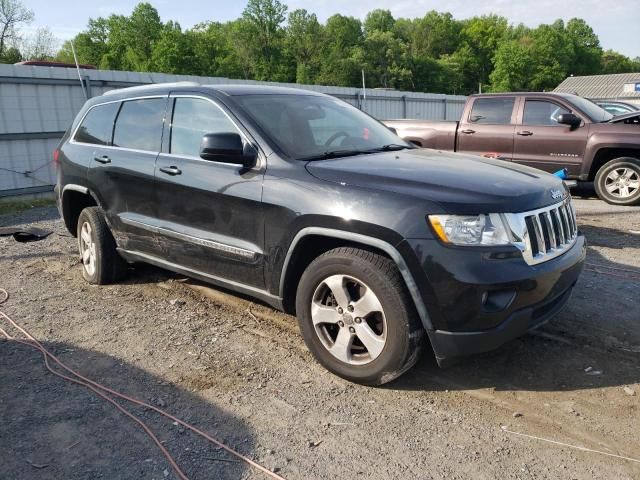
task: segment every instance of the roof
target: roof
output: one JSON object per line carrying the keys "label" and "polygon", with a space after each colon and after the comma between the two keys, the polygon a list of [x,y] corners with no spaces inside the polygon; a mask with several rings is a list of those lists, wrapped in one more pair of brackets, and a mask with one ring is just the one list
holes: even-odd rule
{"label": "roof", "polygon": [[276,94],[307,95],[313,95],[322,96],[322,93],[304,89],[287,87],[264,85],[229,84],[227,85],[222,85],[216,84],[214,85],[202,85],[206,88],[210,88],[231,96],[238,95]]}
{"label": "roof", "polygon": [[204,85],[196,82],[186,81],[185,82],[165,83],[157,83],[112,90],[104,93],[105,96],[124,97],[131,96],[132,94],[141,95],[163,92],[170,90],[179,90],[207,89],[216,91],[229,96],[240,95],[271,94],[313,95],[322,96],[322,93],[302,89],[265,85],[222,84]]}
{"label": "roof", "polygon": [[483,93],[473,94],[469,97],[496,97],[505,96],[509,97],[516,96],[549,96],[547,95],[556,96],[561,96],[563,92],[551,92],[529,91],[514,91],[510,92],[490,93]]}
{"label": "roof", "polygon": [[629,73],[587,76],[568,77],[554,90],[555,92],[576,93],[581,96],[592,99],[640,99],[640,92],[630,91],[625,91],[624,84],[631,84],[640,83],[640,72],[636,73]]}

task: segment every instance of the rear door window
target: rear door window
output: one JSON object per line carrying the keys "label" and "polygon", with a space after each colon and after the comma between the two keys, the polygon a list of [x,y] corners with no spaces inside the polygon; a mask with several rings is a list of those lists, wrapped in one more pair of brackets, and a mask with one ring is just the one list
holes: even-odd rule
{"label": "rear door window", "polygon": [[109,145],[111,141],[111,136],[113,129],[114,120],[120,103],[115,102],[96,106],[89,110],[75,134],[74,141],[84,143],[99,145]]}
{"label": "rear door window", "polygon": [[175,99],[171,128],[170,153],[180,155],[199,157],[202,137],[206,134],[215,133],[238,133],[238,130],[232,122],[218,106],[207,100],[199,98],[179,97]]}
{"label": "rear door window", "polygon": [[524,107],[523,124],[532,126],[536,125],[543,126],[558,126],[558,118],[560,114],[571,113],[567,109],[555,103],[542,100],[527,100]]}
{"label": "rear door window", "polygon": [[161,147],[163,119],[166,102],[166,98],[152,98],[148,99],[124,101],[116,120],[114,132],[113,145],[119,147],[154,152],[159,152]]}
{"label": "rear door window", "polygon": [[495,97],[493,98],[478,98],[474,101],[469,118],[469,123],[482,124],[510,124],[515,101],[515,97]]}

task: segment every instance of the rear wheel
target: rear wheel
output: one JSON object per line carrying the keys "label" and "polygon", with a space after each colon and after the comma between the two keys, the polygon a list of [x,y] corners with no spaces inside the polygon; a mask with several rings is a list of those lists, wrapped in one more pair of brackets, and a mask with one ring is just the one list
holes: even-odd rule
{"label": "rear wheel", "polygon": [[86,281],[93,284],[107,284],[112,283],[124,277],[127,269],[127,264],[116,251],[116,244],[107,224],[102,209],[98,207],[86,207],[80,214],[77,226],[77,236],[83,276]]}
{"label": "rear wheel", "polygon": [[597,173],[595,179],[594,186],[599,197],[608,203],[619,205],[635,205],[640,204],[640,160],[632,157],[622,157],[610,161],[601,167]]}
{"label": "rear wheel", "polygon": [[381,385],[396,378],[416,363],[422,347],[424,331],[417,317],[412,301],[407,292],[402,278],[395,265],[390,259],[369,251],[353,248],[342,247],[330,251],[315,259],[304,272],[298,287],[296,301],[296,310],[299,323],[305,342],[317,360],[332,373],[354,382],[371,385]]}

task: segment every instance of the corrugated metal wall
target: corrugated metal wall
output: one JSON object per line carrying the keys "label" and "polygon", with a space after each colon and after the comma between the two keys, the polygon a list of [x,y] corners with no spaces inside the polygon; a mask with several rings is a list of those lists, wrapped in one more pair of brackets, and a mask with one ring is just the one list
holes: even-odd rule
{"label": "corrugated metal wall", "polygon": [[[75,69],[0,64],[0,197],[50,190],[55,182],[55,173],[51,163],[51,155],[61,137],[85,101],[85,97]],[[379,90],[366,90],[366,98],[358,88],[289,84],[279,83],[278,85],[295,87],[331,94],[363,109],[378,119],[410,118],[434,120],[456,120],[460,117],[466,98],[462,96]],[[193,81],[204,84],[227,84],[232,83],[269,84],[273,83],[212,77],[202,77],[136,72],[81,70],[89,97],[99,95],[108,90],[143,84],[182,81]]]}

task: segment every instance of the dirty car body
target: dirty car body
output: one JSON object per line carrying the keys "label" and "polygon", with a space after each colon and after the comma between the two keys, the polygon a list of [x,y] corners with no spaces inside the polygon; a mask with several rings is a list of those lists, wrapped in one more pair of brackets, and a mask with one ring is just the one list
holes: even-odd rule
{"label": "dirty car body", "polygon": [[[415,148],[389,132],[381,132],[364,113],[348,111],[350,117],[363,122],[337,127],[331,115],[355,108],[328,96],[302,90],[247,86],[158,85],[153,87],[126,89],[89,100],[60,144],[57,195],[59,208],[69,230],[74,233],[82,207],[99,206],[115,239],[118,254],[129,262],[146,262],[257,298],[273,306],[293,313],[296,309],[296,291],[310,264],[327,252],[343,247],[374,253],[394,265],[409,303],[441,366],[465,355],[489,350],[546,322],[565,305],[583,267],[586,241],[577,228],[570,197],[562,181],[539,170],[495,160]],[[499,223],[505,240],[498,244],[461,245],[447,239],[445,229],[474,224],[478,220]],[[239,163],[220,157],[205,158],[197,150],[209,140],[219,142],[238,137],[249,162]],[[91,127],[89,114],[99,107],[109,128]],[[134,110],[139,112],[138,122],[150,127],[138,134],[136,124],[124,120]],[[201,142],[202,133],[222,129],[236,136],[217,135]],[[373,139],[387,142],[370,149]],[[487,227],[481,235],[494,235]],[[295,110],[281,107],[296,103]]]}

